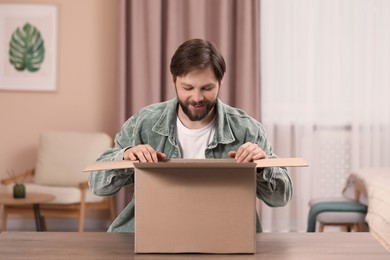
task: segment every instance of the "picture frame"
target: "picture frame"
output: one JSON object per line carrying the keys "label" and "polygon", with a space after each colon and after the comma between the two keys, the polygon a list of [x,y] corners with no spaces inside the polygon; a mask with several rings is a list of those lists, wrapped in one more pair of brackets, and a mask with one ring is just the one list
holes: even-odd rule
{"label": "picture frame", "polygon": [[14,91],[55,91],[57,82],[57,6],[46,4],[0,4],[0,91],[5,90]]}

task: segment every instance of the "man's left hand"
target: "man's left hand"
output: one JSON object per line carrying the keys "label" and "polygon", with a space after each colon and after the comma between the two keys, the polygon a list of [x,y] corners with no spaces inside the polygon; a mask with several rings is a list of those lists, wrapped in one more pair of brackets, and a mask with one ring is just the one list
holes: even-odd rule
{"label": "man's left hand", "polygon": [[238,163],[245,162],[251,162],[254,160],[262,159],[263,158],[267,158],[267,156],[265,152],[256,144],[250,142],[244,143],[246,144],[241,145],[237,151],[229,151],[228,156],[235,159]]}

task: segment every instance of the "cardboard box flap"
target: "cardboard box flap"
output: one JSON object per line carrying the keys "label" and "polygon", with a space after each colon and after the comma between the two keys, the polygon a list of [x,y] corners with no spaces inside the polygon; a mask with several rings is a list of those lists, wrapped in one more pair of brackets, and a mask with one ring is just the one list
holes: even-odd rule
{"label": "cardboard box flap", "polygon": [[256,163],[256,167],[258,168],[273,167],[307,167],[308,165],[304,159],[302,158],[273,158],[269,159],[265,159],[255,160],[254,163]]}
{"label": "cardboard box flap", "polygon": [[92,163],[92,164],[87,166],[87,167],[82,171],[87,172],[99,170],[121,169],[132,168],[134,168],[134,161],[124,160],[118,160],[116,161],[112,161],[98,162]]}
{"label": "cardboard box flap", "polygon": [[264,159],[256,160],[250,163],[238,163],[232,159],[167,159],[162,161],[158,163],[141,163],[137,161],[133,161],[125,160],[116,161],[96,162],[86,167],[83,171],[88,172],[98,170],[120,169],[133,168],[176,168],[180,167],[199,168],[251,168],[258,167],[256,168],[275,167],[304,167],[309,165],[301,158],[271,158],[269,159]]}

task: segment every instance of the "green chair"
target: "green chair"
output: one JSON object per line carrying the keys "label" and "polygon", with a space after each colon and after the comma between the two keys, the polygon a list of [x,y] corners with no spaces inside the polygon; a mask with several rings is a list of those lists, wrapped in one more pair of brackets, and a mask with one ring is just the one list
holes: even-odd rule
{"label": "green chair", "polygon": [[367,200],[367,193],[364,184],[351,173],[347,180],[341,196],[337,197],[320,198],[312,199],[309,203],[310,209],[308,217],[308,221],[307,232],[315,232],[317,222],[319,222],[319,231],[323,233],[325,226],[338,226],[345,227],[348,232],[353,231],[364,231],[359,228],[366,225],[365,217],[366,217],[368,201]]}
{"label": "green chair", "polygon": [[309,202],[310,208],[308,220],[307,232],[315,232],[317,222],[319,222],[319,232],[323,232],[326,225],[327,226],[338,226],[345,227],[348,232],[353,230],[357,232],[361,231],[360,228],[360,224],[365,222],[365,218],[367,211],[367,206],[363,204],[352,199],[350,199],[343,197],[338,198],[330,198],[314,199]]}

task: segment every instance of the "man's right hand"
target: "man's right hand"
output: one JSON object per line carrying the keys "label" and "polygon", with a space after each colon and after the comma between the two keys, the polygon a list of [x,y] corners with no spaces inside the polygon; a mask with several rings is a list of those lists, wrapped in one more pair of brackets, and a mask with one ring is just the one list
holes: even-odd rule
{"label": "man's right hand", "polygon": [[141,162],[158,162],[159,159],[163,159],[167,157],[166,156],[165,154],[161,152],[156,152],[150,145],[146,144],[141,144],[143,145],[139,145],[130,148],[125,151],[123,157],[124,160],[129,160],[134,161],[138,160]]}

